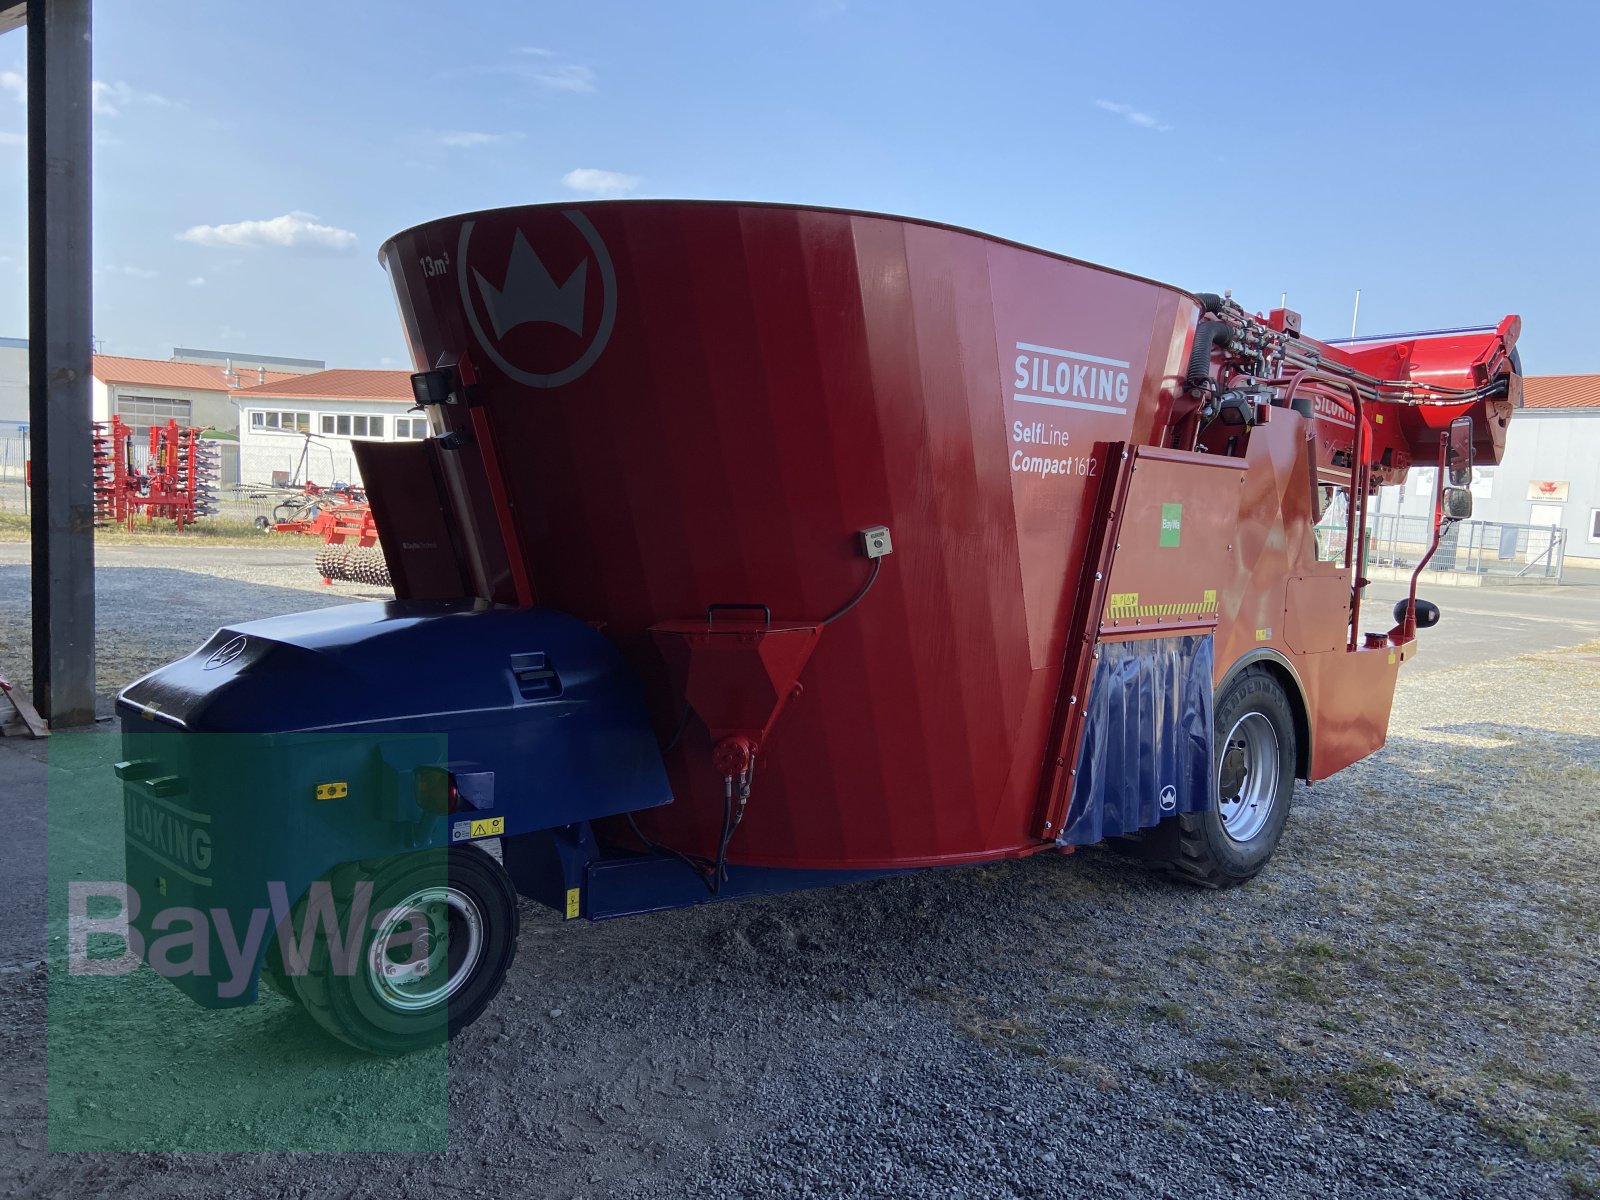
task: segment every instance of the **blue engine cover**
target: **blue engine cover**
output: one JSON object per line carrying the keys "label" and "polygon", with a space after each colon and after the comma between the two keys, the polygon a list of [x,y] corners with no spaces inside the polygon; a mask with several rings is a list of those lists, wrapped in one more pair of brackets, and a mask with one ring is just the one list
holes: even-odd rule
{"label": "blue engine cover", "polygon": [[[163,910],[228,911],[234,930],[245,930],[265,907],[279,909],[338,864],[484,837],[519,834],[663,804],[672,796],[638,679],[607,638],[576,618],[550,611],[498,608],[471,601],[405,601],[337,607],[223,628],[197,652],[130,685],[117,699],[123,734],[128,882],[141,898],[138,926],[148,942],[160,934],[148,924]],[[220,994],[216,978],[182,974],[172,981],[208,1007],[244,1003],[256,995],[254,979],[244,994]],[[457,780],[456,812],[427,804],[418,768],[446,766]]]}

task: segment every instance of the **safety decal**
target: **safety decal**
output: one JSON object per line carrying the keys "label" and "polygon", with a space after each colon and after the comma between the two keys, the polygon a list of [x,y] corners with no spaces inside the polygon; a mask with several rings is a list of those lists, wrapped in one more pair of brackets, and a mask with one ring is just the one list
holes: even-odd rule
{"label": "safety decal", "polygon": [[565,915],[566,919],[577,919],[580,914],[581,891],[578,887],[566,889],[566,900]]}
{"label": "safety decal", "polygon": [[1258,642],[1267,642],[1272,640],[1274,630],[1270,627],[1256,629],[1255,633],[1255,637]]}
{"label": "safety decal", "polygon": [[457,821],[452,824],[451,841],[458,841],[503,835],[504,829],[504,817],[496,817],[465,821]]}
{"label": "safety decal", "polygon": [[1108,600],[1106,615],[1107,620],[1125,620],[1215,614],[1217,609],[1217,595],[1215,589],[1206,589],[1200,601],[1148,604],[1141,604],[1139,593],[1112,593]]}

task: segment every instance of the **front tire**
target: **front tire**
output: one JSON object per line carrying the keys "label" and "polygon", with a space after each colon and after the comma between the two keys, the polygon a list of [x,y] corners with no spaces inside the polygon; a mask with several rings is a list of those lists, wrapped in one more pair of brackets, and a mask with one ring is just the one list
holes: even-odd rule
{"label": "front tire", "polygon": [[[498,861],[473,847],[452,847],[337,868],[329,881],[337,924],[345,937],[360,936],[356,949],[337,958],[323,927],[319,926],[303,973],[284,972],[303,1008],[323,1028],[339,1040],[370,1053],[394,1056],[453,1037],[482,1015],[500,989],[515,954],[519,917],[515,889]],[[361,914],[358,885],[369,882],[372,888],[360,929],[351,929],[352,918]],[[293,910],[293,930],[304,931],[310,895]]]}
{"label": "front tire", "polygon": [[1199,886],[1214,888],[1237,886],[1259,874],[1276,849],[1288,817],[1297,765],[1296,726],[1289,700],[1277,679],[1267,669],[1253,665],[1234,676],[1217,696],[1214,707],[1213,775],[1216,787],[1217,805],[1202,812],[1179,815],[1170,822],[1173,827],[1166,864],[1175,877]]}

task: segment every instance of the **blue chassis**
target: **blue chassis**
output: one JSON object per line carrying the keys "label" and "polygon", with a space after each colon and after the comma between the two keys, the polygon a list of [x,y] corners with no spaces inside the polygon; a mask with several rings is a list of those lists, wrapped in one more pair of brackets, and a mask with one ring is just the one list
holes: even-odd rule
{"label": "blue chassis", "polygon": [[730,865],[721,887],[713,894],[705,877],[680,860],[664,854],[604,855],[587,821],[556,829],[509,838],[502,843],[503,862],[518,891],[569,918],[603,920],[721,901],[771,895],[906,874],[915,868],[868,870],[779,868]]}

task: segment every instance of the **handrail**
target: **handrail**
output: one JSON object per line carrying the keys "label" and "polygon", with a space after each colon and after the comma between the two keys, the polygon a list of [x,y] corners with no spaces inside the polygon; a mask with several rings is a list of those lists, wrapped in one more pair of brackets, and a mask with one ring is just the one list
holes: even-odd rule
{"label": "handrail", "polygon": [[[1353,650],[1357,648],[1360,604],[1363,582],[1360,572],[1364,557],[1365,519],[1368,500],[1366,487],[1367,465],[1366,427],[1363,418],[1363,401],[1359,390],[1353,381],[1307,367],[1284,380],[1287,384],[1282,406],[1291,409],[1297,389],[1307,380],[1349,391],[1352,403],[1346,406],[1352,412],[1355,428],[1352,452],[1350,497],[1347,506],[1347,524],[1345,552],[1345,568],[1352,571],[1352,589],[1348,649]],[[1361,556],[1354,555],[1359,541],[1363,552]],[[1333,395],[1332,400],[1342,403],[1342,398]]]}

